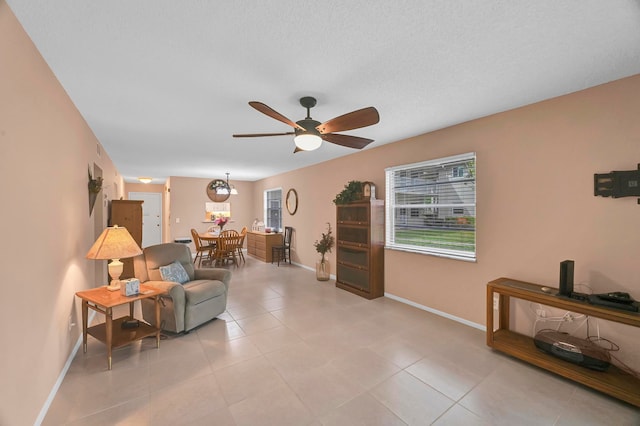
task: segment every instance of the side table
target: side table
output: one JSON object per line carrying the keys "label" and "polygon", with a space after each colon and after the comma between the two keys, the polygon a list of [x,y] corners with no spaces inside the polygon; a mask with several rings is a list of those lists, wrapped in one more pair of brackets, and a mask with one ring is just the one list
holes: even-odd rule
{"label": "side table", "polygon": [[[100,341],[106,344],[108,369],[112,370],[112,349],[119,347],[152,335],[156,335],[156,347],[159,348],[160,340],[160,329],[140,321],[138,328],[122,329],[122,323],[133,318],[134,302],[141,299],[153,298],[155,302],[155,308],[156,324],[160,324],[160,297],[162,291],[140,283],[140,294],[125,297],[118,291],[109,291],[105,286],[77,292],[76,296],[82,299],[83,352],[87,353],[87,335],[89,334]],[[105,323],[103,323],[88,327],[88,308],[105,315]],[[129,315],[113,319],[113,307],[129,303]]]}

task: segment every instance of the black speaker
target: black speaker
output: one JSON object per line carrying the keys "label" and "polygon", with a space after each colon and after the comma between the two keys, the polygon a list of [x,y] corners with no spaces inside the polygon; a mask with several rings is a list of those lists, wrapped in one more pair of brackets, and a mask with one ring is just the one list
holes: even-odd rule
{"label": "black speaker", "polygon": [[573,292],[574,280],[574,260],[565,260],[560,263],[560,272],[559,291],[559,295],[570,297]]}

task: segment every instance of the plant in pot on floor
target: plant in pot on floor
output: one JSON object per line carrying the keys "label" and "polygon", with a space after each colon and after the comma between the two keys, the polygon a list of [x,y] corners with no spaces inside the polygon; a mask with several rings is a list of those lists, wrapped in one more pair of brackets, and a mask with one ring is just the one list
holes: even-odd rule
{"label": "plant in pot on floor", "polygon": [[315,247],[317,252],[321,254],[321,259],[316,262],[316,272],[317,280],[322,281],[327,281],[330,277],[330,265],[328,259],[326,258],[326,254],[331,252],[335,242],[330,223],[327,223],[327,233],[322,233],[322,237],[314,242]]}

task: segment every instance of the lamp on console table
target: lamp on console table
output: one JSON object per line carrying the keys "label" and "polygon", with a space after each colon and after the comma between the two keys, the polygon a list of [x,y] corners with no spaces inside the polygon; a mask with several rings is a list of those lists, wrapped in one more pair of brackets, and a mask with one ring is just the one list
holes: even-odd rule
{"label": "lamp on console table", "polygon": [[123,270],[123,263],[118,259],[133,257],[142,254],[142,251],[125,227],[119,227],[116,225],[113,227],[107,227],[98,238],[87,254],[85,258],[97,260],[112,260],[107,267],[111,278],[111,283],[106,288],[111,291],[119,290],[120,286],[119,278]]}

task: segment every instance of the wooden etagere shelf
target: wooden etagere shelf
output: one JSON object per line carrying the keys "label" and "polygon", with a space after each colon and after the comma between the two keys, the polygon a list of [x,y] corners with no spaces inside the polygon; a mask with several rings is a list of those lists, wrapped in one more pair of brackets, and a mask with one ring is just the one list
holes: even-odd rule
{"label": "wooden etagere shelf", "polygon": [[[640,407],[640,380],[612,365],[605,371],[594,371],[543,352],[535,346],[533,338],[510,330],[510,301],[511,297],[562,309],[640,328],[640,313],[630,312],[592,305],[586,302],[567,298],[544,292],[541,285],[505,278],[500,278],[487,283],[487,345],[495,349],[614,397]],[[497,295],[498,328],[494,329],[494,295]]]}
{"label": "wooden etagere shelf", "polygon": [[384,201],[372,199],[337,206],[336,257],[337,264],[336,279],[336,286],[368,299],[384,296]]}

